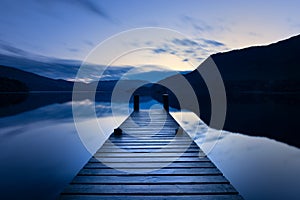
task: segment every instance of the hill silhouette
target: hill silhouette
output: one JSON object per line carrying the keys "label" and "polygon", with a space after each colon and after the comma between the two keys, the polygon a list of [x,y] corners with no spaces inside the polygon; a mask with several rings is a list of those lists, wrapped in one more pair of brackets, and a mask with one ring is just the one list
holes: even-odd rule
{"label": "hill silhouette", "polygon": [[[227,99],[227,109],[224,129],[230,131],[243,133],[256,136],[264,136],[278,140],[295,146],[300,147],[300,134],[298,134],[298,116],[300,112],[300,78],[299,74],[300,60],[299,54],[300,50],[300,35],[269,45],[253,47],[222,53],[218,53],[213,55],[201,64],[198,69],[209,64],[211,58],[217,66],[224,82]],[[57,80],[41,76],[36,74],[5,66],[0,66],[0,76],[3,88],[8,91],[16,90],[16,84],[22,88],[26,88],[26,92],[38,91],[51,92],[66,92],[58,95],[54,94],[40,95],[25,95],[15,98],[13,102],[20,104],[7,107],[7,102],[3,103],[1,109],[0,116],[6,116],[30,110],[53,103],[63,103],[71,100],[74,82],[59,79]],[[176,81],[179,76],[183,76],[192,87],[198,99],[198,103],[200,107],[200,118],[210,126],[211,108],[211,102],[207,86],[197,69],[187,74],[171,76],[158,82],[157,84],[150,84],[146,82],[135,80],[122,80],[120,86],[120,91],[133,93],[135,86],[145,85],[134,92],[143,95],[149,95],[162,102],[161,94],[166,92],[170,94],[170,106],[179,108],[179,102],[173,93],[161,85],[172,85],[172,89],[179,91],[180,96],[184,96],[186,103],[181,108],[193,111],[196,109],[193,104],[189,102],[189,93]],[[117,79],[111,81],[100,81],[98,86],[96,82],[88,83],[80,83],[82,90],[88,91],[92,88],[96,88],[97,92],[95,101],[110,101],[112,92],[118,81]],[[36,101],[37,97],[41,99]]]}
{"label": "hill silhouette", "polygon": [[[269,45],[253,47],[222,53],[214,54],[200,65],[198,69],[210,64],[209,59],[212,59],[217,66],[224,82],[227,99],[227,106],[226,119],[224,129],[229,131],[236,132],[245,133],[250,135],[265,136],[300,147],[300,135],[298,132],[298,118],[300,111],[300,59],[299,55],[300,49],[300,35]],[[211,102],[207,87],[202,77],[196,69],[190,73],[183,75],[192,87],[198,99],[200,110],[200,117],[205,123],[210,124],[211,110]],[[180,96],[188,96],[187,91],[181,89],[180,85],[176,84],[179,75],[170,77],[157,83],[161,85],[173,85],[173,88],[180,92]],[[153,89],[155,98],[161,101],[160,94],[168,91],[162,90],[159,85],[155,85]],[[175,102],[176,97],[170,94],[170,105],[174,107],[180,107]],[[186,103],[182,108],[188,109],[192,111],[196,108],[192,104]]]}

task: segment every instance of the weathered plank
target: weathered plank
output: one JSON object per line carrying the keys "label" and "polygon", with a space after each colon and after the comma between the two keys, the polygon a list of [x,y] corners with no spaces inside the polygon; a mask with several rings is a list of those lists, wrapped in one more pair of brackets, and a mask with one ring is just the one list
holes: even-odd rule
{"label": "weathered plank", "polygon": [[[155,148],[151,148],[153,149],[147,148],[139,149],[135,149],[117,148],[107,148],[105,149],[100,149],[102,150],[97,152],[100,153],[112,153],[121,152],[119,153],[126,151],[126,152],[143,153],[147,153],[151,152],[154,153],[158,153],[162,152],[162,150],[163,149]],[[189,149],[185,150],[184,148],[178,149],[180,148],[165,148],[163,151],[165,153],[183,153],[181,152],[190,153],[200,153],[198,149]]]}
{"label": "weathered plank", "polygon": [[102,148],[112,146],[124,146],[128,145],[130,146],[134,146],[149,145],[154,146],[158,145],[159,146],[164,145],[168,145],[177,146],[175,145],[184,146],[190,146],[197,147],[197,145],[196,144],[192,144],[189,142],[135,142],[126,142],[122,143],[118,142],[110,142],[112,143],[107,143],[103,144]]}
{"label": "weathered plank", "polygon": [[[216,168],[196,168],[186,169],[182,168],[174,169],[167,169],[163,168],[163,169],[156,170],[148,172],[146,173],[149,175],[192,175],[190,176],[199,175],[222,175],[222,173]],[[93,176],[100,175],[124,175],[137,174],[141,173],[141,175],[143,171],[137,170],[133,168],[126,168],[117,170],[115,169],[88,169],[84,168],[77,174],[80,175],[95,175]]]}
{"label": "weathered plank", "polygon": [[163,152],[145,153],[137,153],[119,152],[111,152],[113,153],[106,152],[98,152],[94,155],[97,157],[101,157],[122,158],[130,158],[134,157],[137,158],[141,158],[152,157],[150,158],[157,157],[179,157],[177,156],[184,157],[202,157],[206,155],[202,152],[203,153],[198,152],[190,153],[173,153]]}
{"label": "weathered plank", "polygon": [[137,138],[132,138],[134,137],[128,138],[120,137],[116,137],[112,138],[112,137],[108,139],[112,142],[120,142],[124,143],[129,142],[141,142],[145,143],[150,142],[163,142],[161,143],[168,142],[173,142],[171,143],[180,142],[192,142],[192,140],[188,138],[182,138],[180,139],[179,137],[173,138],[175,137],[171,138],[162,140],[160,139],[153,139],[153,138],[145,140],[145,139],[138,138],[138,141]]}
{"label": "weathered plank", "polygon": [[156,157],[152,158],[146,157],[141,159],[141,158],[134,157],[130,158],[115,158],[113,157],[109,158],[105,158],[94,156],[94,157],[102,162],[107,163],[132,163],[141,162],[139,163],[150,162],[156,163],[161,162],[159,163],[166,162],[173,162],[177,161],[184,162],[192,162],[197,161],[200,159],[206,159],[208,158],[190,157],[178,157],[180,158],[174,157]]}
{"label": "weathered plank", "polygon": [[195,175],[191,177],[189,176],[171,176],[173,177],[165,176],[153,176],[149,175],[139,176],[131,175],[133,176],[105,176],[101,177],[97,176],[76,176],[73,181],[72,183],[75,184],[150,184],[148,183],[155,184],[170,184],[174,183],[181,184],[205,184],[226,183],[224,184],[229,183],[227,179],[223,176],[217,175],[219,176],[197,176]]}
{"label": "weathered plank", "polygon": [[211,195],[160,195],[146,195],[148,196],[142,195],[91,195],[78,195],[66,194],[62,194],[60,198],[62,200],[71,200],[69,199],[76,200],[146,200],[144,199],[151,200],[242,200],[243,198],[239,195],[230,195],[232,194],[222,195],[217,194]]}
{"label": "weathered plank", "polygon": [[170,162],[179,161],[183,162],[190,161],[198,161],[199,158],[197,157],[159,157],[146,157],[142,158],[142,161],[141,160],[141,158],[137,157],[131,157],[127,158],[122,157],[120,158],[112,157],[106,158],[108,157],[94,156],[96,158],[102,162],[108,162],[106,163],[112,162],[127,163],[138,162]]}
{"label": "weathered plank", "polygon": [[[97,169],[109,168],[113,167],[119,169],[124,168],[143,169],[149,169],[147,168],[157,169],[157,167],[160,167],[162,163],[154,163],[150,162],[146,163],[121,163],[109,163],[109,166],[106,165],[98,161],[98,162],[95,163],[89,162],[83,167],[86,169],[93,169],[93,168]],[[204,168],[215,167],[215,166],[212,162],[208,161],[206,162],[185,162],[175,163],[175,162],[167,165],[164,169],[185,168]]]}
{"label": "weathered plank", "polygon": [[80,194],[85,194],[83,193],[92,194],[141,194],[145,195],[154,194],[222,194],[226,193],[233,194],[237,194],[237,191],[229,184],[188,184],[190,185],[182,184],[156,185],[140,185],[142,184],[134,185],[129,185],[123,184],[119,185],[93,184],[87,185],[89,184],[71,184],[65,191],[64,193],[71,194],[71,193]]}

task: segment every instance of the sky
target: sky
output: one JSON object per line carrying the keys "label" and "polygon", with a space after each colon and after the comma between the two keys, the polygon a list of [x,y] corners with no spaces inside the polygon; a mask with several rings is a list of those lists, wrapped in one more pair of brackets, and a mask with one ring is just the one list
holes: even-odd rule
{"label": "sky", "polygon": [[[68,0],[0,0],[0,53],[29,57],[36,55],[63,59],[84,60],[100,43],[117,34],[133,29],[147,27],[159,27],[180,32],[184,37],[167,37],[164,43],[157,44],[149,51],[145,51],[147,55],[155,56],[151,61],[147,61],[138,53],[122,59],[117,65],[157,65],[184,71],[191,70],[192,66],[185,64],[191,61],[195,63],[200,63],[211,54],[257,45],[263,45],[278,41],[299,34],[300,30],[300,1],[265,1],[257,0],[249,1],[191,0]],[[117,48],[124,45],[140,46],[131,40],[121,42]]]}

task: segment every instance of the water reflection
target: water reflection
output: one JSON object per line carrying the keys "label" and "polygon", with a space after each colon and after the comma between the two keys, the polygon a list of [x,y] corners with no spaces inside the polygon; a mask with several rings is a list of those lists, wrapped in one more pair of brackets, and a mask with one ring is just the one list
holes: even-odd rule
{"label": "water reflection", "polygon": [[[86,129],[85,137],[88,138],[88,146],[95,152],[102,145],[104,141],[98,140],[100,134],[105,134],[107,138],[115,127],[114,121],[122,122],[132,110],[123,104],[116,105],[118,112],[116,116],[112,116],[111,106],[110,102],[103,101],[94,103],[87,99],[76,102],[68,102],[64,95],[60,96],[56,94],[32,94],[27,101],[20,104],[14,105],[9,108],[5,107],[0,108],[0,113],[6,117],[0,118],[0,188],[1,198],[6,199],[54,199],[73,178],[92,155],[87,151],[78,134],[73,120],[72,105],[84,110],[91,106],[95,107],[96,114],[97,118],[95,119],[88,115],[82,115],[78,123]],[[101,126],[103,133],[96,132],[89,124],[96,119]],[[149,101],[141,105],[141,109],[147,109],[158,102],[153,101]],[[140,99],[144,102],[148,99]]]}
{"label": "water reflection", "polygon": [[[31,111],[8,117],[0,118],[0,174],[1,180],[0,184],[1,192],[2,199],[54,199],[59,193],[65,185],[69,183],[74,176],[90,157],[90,154],[86,150],[78,136],[72,117],[72,104],[70,103],[48,105]],[[101,116],[101,121],[106,132],[111,132],[109,125],[110,117],[108,116],[109,110],[109,103],[96,105],[98,115]],[[77,104],[83,108],[89,105],[89,101],[84,101]],[[82,116],[82,124],[90,121],[89,116]]]}
{"label": "water reflection", "polygon": [[[12,117],[4,118],[0,119],[1,126],[0,135],[0,174],[1,180],[0,185],[2,199],[54,199],[64,185],[71,180],[71,178],[86,161],[89,157],[88,153],[82,145],[77,135],[76,130],[72,122],[68,120],[62,121],[47,115],[42,108]],[[57,110],[61,106],[53,105],[46,109]],[[39,122],[39,117],[45,118]]]}
{"label": "water reflection", "polygon": [[[245,199],[298,199],[300,195],[298,187],[300,183],[300,149],[263,137],[253,137],[231,132],[214,130],[208,127],[194,114],[190,112],[176,113],[171,113],[180,124],[195,140],[198,145],[207,153],[209,157],[224,174]],[[198,130],[195,135],[194,130]]]}
{"label": "water reflection", "polygon": [[[17,114],[0,118],[0,187],[2,199],[54,199],[72,179],[87,161],[91,155],[82,143],[75,128],[72,113],[72,103],[68,101],[60,103],[49,104],[50,100],[45,100],[46,106],[41,105],[35,109]],[[196,116],[190,112],[184,112],[180,114],[173,112],[172,114],[197,143],[201,147],[241,194],[247,199],[297,199],[300,193],[296,186],[300,183],[300,149],[262,137],[252,137],[223,131],[220,137],[220,132],[209,128]],[[89,100],[72,102],[82,110],[89,106],[95,106],[96,114],[104,132],[108,138],[114,127],[111,122],[117,117],[119,121],[123,121],[132,110],[120,103],[118,116],[112,117],[110,102],[99,102],[93,103]],[[96,151],[102,143],[97,138],[99,133],[91,131],[86,134],[90,139],[92,148]],[[82,114],[80,123],[88,127],[93,119]],[[144,100],[140,108],[149,108],[158,102]]]}

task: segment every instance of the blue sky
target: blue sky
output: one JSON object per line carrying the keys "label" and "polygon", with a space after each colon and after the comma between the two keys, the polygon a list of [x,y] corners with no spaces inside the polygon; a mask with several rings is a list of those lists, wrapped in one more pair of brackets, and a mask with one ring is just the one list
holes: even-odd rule
{"label": "blue sky", "polygon": [[[162,27],[176,30],[189,37],[191,41],[175,38],[171,39],[173,45],[177,46],[177,50],[182,56],[182,70],[186,70],[183,63],[190,59],[198,59],[199,63],[210,54],[221,51],[225,51],[249,46],[266,44],[296,35],[300,32],[300,11],[300,1],[265,1],[255,0],[251,1],[179,0],[105,0],[100,1],[94,0],[0,0],[0,49],[2,53],[8,53],[23,56],[40,55],[65,59],[83,60],[96,45],[115,34],[130,29],[144,27]],[[163,48],[158,45],[156,50],[151,53],[166,55],[172,53],[173,49]],[[198,52],[193,49],[193,41],[205,48],[205,53]],[[163,65],[171,64],[166,61]]]}

